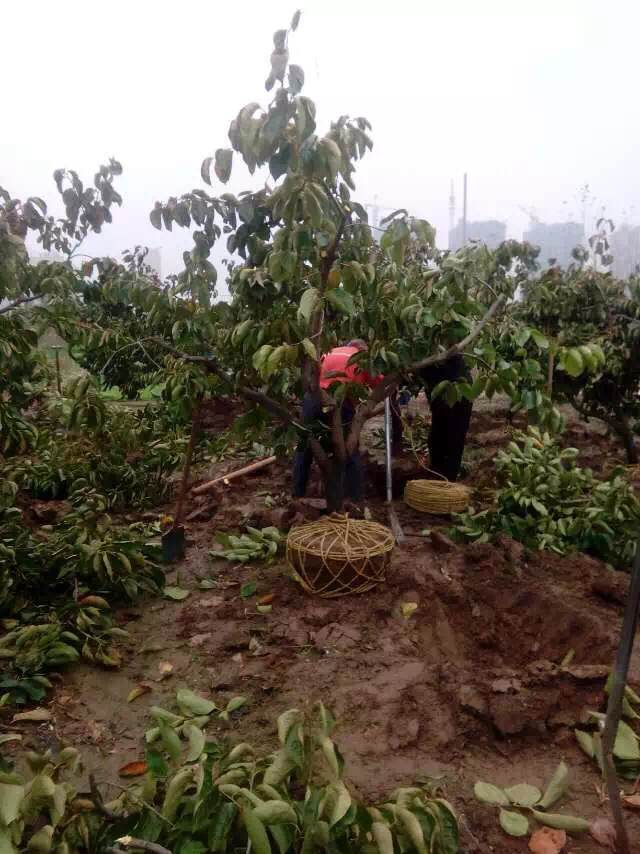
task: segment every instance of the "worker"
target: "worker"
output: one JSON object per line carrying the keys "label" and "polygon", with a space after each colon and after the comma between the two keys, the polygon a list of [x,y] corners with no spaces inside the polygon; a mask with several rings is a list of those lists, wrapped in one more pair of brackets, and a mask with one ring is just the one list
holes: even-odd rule
{"label": "worker", "polygon": [[[327,391],[334,383],[347,382],[372,387],[381,381],[382,376],[373,377],[350,360],[359,352],[368,349],[365,341],[361,339],[353,339],[345,346],[336,347],[321,358],[319,389]],[[308,437],[302,436],[294,457],[293,472],[293,497],[305,497],[313,455]],[[357,449],[346,459],[345,474],[345,496],[352,501],[358,503],[364,499],[364,481],[359,449]],[[302,404],[302,419],[305,425],[323,424],[325,437],[331,422],[331,414],[324,411],[319,395],[305,394]],[[347,392],[341,410],[343,430],[347,434],[355,412],[355,403]],[[324,441],[323,445],[328,451],[332,446]]]}
{"label": "worker", "polygon": [[472,411],[472,402],[464,398],[449,406],[443,394],[431,401],[431,395],[436,386],[443,381],[455,382],[463,379],[471,382],[470,374],[461,354],[457,354],[444,362],[429,366],[418,373],[424,385],[426,394],[430,402],[432,421],[428,440],[431,470],[452,482],[456,481],[460,473],[464,448]]}

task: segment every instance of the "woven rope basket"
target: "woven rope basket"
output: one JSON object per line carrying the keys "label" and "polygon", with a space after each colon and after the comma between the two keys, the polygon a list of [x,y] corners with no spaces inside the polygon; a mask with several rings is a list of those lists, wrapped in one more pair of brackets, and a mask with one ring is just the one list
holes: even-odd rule
{"label": "woven rope basket", "polygon": [[334,514],[320,520],[294,528],[288,533],[286,553],[287,560],[297,579],[307,592],[329,598],[365,592],[385,580],[395,542],[394,534],[383,525],[371,521],[351,519],[347,516]]}
{"label": "woven rope basket", "polygon": [[463,512],[469,505],[471,493],[470,489],[466,486],[445,481],[427,480],[413,480],[407,482],[404,492],[404,500],[411,507],[419,511],[436,514],[446,514]]}

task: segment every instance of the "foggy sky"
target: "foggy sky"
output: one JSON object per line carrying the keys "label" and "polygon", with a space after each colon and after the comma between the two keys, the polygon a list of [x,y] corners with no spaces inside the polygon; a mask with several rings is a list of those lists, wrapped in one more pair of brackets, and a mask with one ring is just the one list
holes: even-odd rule
{"label": "foggy sky", "polygon": [[[317,102],[319,132],[342,113],[367,116],[373,126],[374,147],[356,171],[357,197],[361,202],[406,208],[436,225],[439,245],[447,246],[449,183],[456,179],[460,215],[463,171],[469,172],[469,219],[496,218],[507,221],[509,236],[520,237],[528,219],[521,206],[547,221],[583,217],[577,192],[588,181],[595,199],[591,216],[605,204],[609,217],[638,221],[640,188],[640,115],[637,102],[639,5],[633,0],[611,0],[606,4],[582,0],[439,0],[379,2],[375,0],[306,0],[299,29],[290,40],[291,59],[307,72],[304,93]],[[97,165],[113,155],[123,163],[124,175],[116,182],[125,202],[101,237],[87,242],[87,251],[113,255],[137,243],[162,247],[164,274],[180,269],[182,250],[190,244],[189,231],[156,232],[147,219],[154,202],[202,186],[199,163],[219,147],[228,147],[227,126],[242,105],[254,100],[267,103],[264,87],[273,30],[288,26],[296,1],[146,0],[33,0],[2,5],[3,100],[0,139],[0,183],[16,196],[40,195],[50,202],[57,196],[51,175],[56,167],[74,168],[88,181]],[[260,179],[236,168],[228,188],[233,192],[260,187]]]}

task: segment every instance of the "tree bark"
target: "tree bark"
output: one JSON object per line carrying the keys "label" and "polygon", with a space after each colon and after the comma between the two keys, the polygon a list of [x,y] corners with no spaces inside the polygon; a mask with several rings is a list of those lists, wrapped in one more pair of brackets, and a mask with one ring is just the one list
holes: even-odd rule
{"label": "tree bark", "polygon": [[328,469],[323,472],[324,488],[328,513],[343,513],[345,493],[345,462],[336,455],[330,457]]}
{"label": "tree bark", "polygon": [[627,418],[623,416],[620,421],[617,430],[625,448],[627,458],[627,462],[631,465],[636,465],[639,461],[638,451],[633,431],[632,431]]}

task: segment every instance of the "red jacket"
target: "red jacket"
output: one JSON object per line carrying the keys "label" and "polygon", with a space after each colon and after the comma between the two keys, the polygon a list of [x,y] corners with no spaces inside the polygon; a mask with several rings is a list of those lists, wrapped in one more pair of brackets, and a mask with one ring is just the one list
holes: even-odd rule
{"label": "red jacket", "polygon": [[360,351],[356,347],[344,346],[335,348],[323,356],[321,362],[320,387],[327,390],[333,382],[350,382],[375,387],[383,378],[380,374],[374,378],[356,364],[347,364],[353,355]]}

